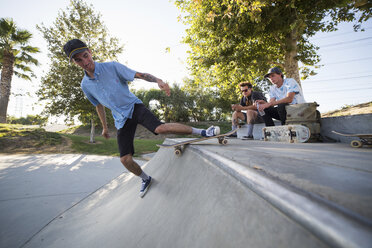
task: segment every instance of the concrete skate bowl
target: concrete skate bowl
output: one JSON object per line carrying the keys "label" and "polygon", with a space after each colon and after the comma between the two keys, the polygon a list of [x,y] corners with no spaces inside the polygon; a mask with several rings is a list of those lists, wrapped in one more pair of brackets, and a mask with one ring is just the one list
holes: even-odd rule
{"label": "concrete skate bowl", "polygon": [[[306,198],[287,191],[277,191],[281,186],[250,168],[244,168],[228,159],[203,151],[203,146],[188,146],[181,157],[174,156],[173,149],[163,148],[144,166],[144,170],[155,179],[145,198],[139,198],[140,179],[126,173],[92,194],[78,204],[58,216],[27,242],[23,247],[101,247],[162,247],[314,247],[343,246],[356,247],[360,245],[356,242],[370,242],[362,232],[362,241],[356,241],[347,234],[350,230],[348,221],[328,213],[324,217],[320,212],[310,221],[307,212],[313,208],[313,203],[306,202]],[[341,223],[344,229],[346,234],[336,229]],[[298,206],[305,202],[306,207],[298,210]],[[322,228],[324,222],[329,222],[326,228]],[[293,199],[293,194],[301,199]]]}

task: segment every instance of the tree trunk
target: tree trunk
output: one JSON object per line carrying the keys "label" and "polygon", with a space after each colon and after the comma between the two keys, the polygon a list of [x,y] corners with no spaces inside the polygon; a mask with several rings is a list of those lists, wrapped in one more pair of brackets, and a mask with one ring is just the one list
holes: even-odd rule
{"label": "tree trunk", "polygon": [[286,38],[286,46],[285,61],[284,66],[285,72],[285,76],[289,78],[294,78],[298,83],[301,86],[300,76],[297,57],[297,42],[296,33],[294,29]]}
{"label": "tree trunk", "polygon": [[12,79],[14,62],[15,58],[13,54],[8,52],[9,51],[4,51],[3,58],[3,62],[1,74],[0,89],[0,123],[6,123],[7,111],[8,105],[11,89],[11,83]]}
{"label": "tree trunk", "polygon": [[95,143],[95,126],[93,116],[91,119],[91,126],[90,139],[90,143]]}

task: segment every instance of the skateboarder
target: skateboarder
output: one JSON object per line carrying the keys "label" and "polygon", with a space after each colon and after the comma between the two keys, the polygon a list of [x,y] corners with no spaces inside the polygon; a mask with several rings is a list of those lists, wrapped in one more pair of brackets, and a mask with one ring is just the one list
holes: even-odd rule
{"label": "skateboarder", "polygon": [[145,174],[137,163],[133,160],[134,148],[133,142],[136,129],[138,123],[142,125],[155,134],[198,134],[202,136],[214,136],[220,133],[219,127],[212,126],[205,130],[193,128],[189,126],[176,123],[163,123],[157,119],[129,89],[127,83],[137,78],[150,82],[157,83],[159,88],[164,91],[169,97],[170,91],[168,84],[150,74],[137,72],[117,62],[111,62],[101,63],[93,61],[91,52],[85,43],[77,39],[74,39],[67,42],[64,46],[64,50],[68,58],[85,71],[85,75],[82,80],[81,87],[89,101],[95,106],[103,127],[102,135],[107,139],[109,138],[108,126],[106,120],[105,107],[109,108],[112,112],[117,130],[117,138],[120,155],[120,160],[125,167],[131,172],[142,179],[142,184],[139,196],[143,197],[151,183],[151,177]]}
{"label": "skateboarder", "polygon": [[265,76],[273,84],[270,88],[270,99],[268,103],[261,100],[255,102],[260,104],[258,110],[264,110],[265,114],[263,117],[266,126],[273,126],[275,125],[272,119],[273,118],[280,120],[282,125],[285,125],[286,117],[286,111],[285,106],[289,104],[296,104],[305,103],[305,100],[303,96],[302,90],[298,83],[292,78],[285,78],[280,68],[276,67],[270,69]]}
{"label": "skateboarder", "polygon": [[[266,102],[266,99],[262,93],[257,91],[253,91],[252,83],[247,82],[243,82],[239,84],[241,92],[243,95],[241,99],[240,104],[236,104],[232,105],[232,110],[234,111],[232,115],[232,130],[237,129],[238,125],[238,119],[242,120],[248,124],[248,131],[247,136],[243,136],[243,139],[253,139],[253,129],[255,121],[264,122],[262,118],[258,113],[256,103],[257,100],[262,100]],[[236,133],[233,134],[228,137],[237,137]],[[246,113],[242,112],[241,113],[242,109],[246,111]]]}

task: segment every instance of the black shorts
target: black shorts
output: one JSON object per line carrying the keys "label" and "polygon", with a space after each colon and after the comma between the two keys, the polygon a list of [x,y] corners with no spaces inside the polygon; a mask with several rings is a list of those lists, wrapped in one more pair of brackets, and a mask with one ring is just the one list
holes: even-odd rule
{"label": "black shorts", "polygon": [[163,124],[150,110],[146,108],[144,104],[135,104],[133,114],[131,119],[127,119],[124,126],[117,131],[117,140],[120,154],[120,158],[121,157],[128,154],[134,155],[134,138],[137,124],[140,124],[155,134],[155,130],[159,125]]}

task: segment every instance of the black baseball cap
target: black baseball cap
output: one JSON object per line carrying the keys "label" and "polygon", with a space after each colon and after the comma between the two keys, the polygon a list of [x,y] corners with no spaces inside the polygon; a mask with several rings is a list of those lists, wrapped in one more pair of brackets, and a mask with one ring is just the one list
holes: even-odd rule
{"label": "black baseball cap", "polygon": [[88,49],[87,45],[85,43],[78,39],[74,39],[69,41],[64,45],[64,51],[69,59],[70,63],[75,54],[82,52]]}
{"label": "black baseball cap", "polygon": [[274,68],[270,68],[267,73],[264,77],[265,78],[266,78],[271,74],[275,73],[278,74],[282,74],[282,72],[280,68],[278,67],[272,67]]}

